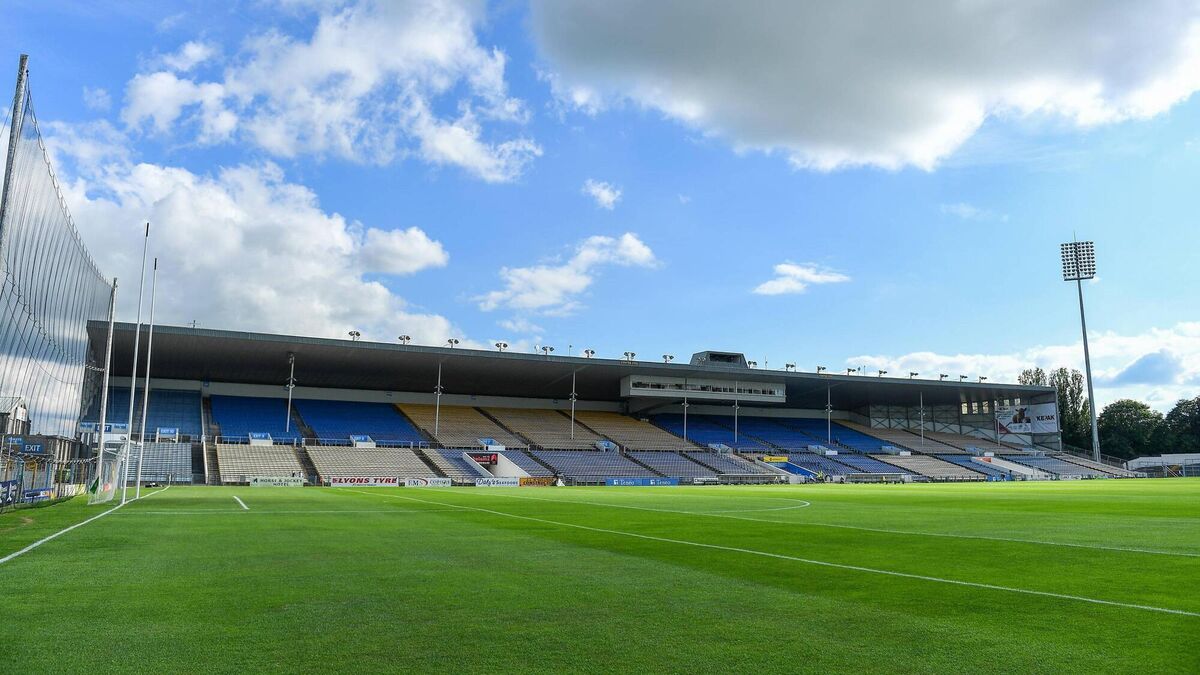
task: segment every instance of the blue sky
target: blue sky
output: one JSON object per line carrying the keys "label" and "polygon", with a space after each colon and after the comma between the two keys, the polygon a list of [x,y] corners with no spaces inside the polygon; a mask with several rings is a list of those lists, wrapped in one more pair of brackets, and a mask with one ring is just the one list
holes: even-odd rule
{"label": "blue sky", "polygon": [[[385,342],[404,332],[433,345],[455,336],[469,344],[590,348],[610,357],[630,349],[647,358],[711,349],[742,350],[762,364],[936,373],[1009,380],[1025,365],[1080,365],[1074,288],[1059,279],[1058,244],[1075,236],[1097,241],[1100,279],[1086,287],[1100,400],[1136,395],[1161,408],[1200,391],[1200,303],[1196,301],[1200,151],[1199,13],[1186,3],[1126,16],[1120,4],[1081,3],[1067,28],[1052,10],[926,5],[898,18],[882,2],[847,17],[780,2],[748,15],[729,3],[539,3],[317,2],[260,0],[216,9],[196,3],[42,3],[11,8],[0,31],[3,43],[30,54],[34,103],[72,210],[103,270],[122,279],[122,319],[134,315],[140,221],[154,221],[153,252],[164,259],[159,317],[171,323],[336,336],[354,328]],[[998,11],[1020,37],[993,35]]]}

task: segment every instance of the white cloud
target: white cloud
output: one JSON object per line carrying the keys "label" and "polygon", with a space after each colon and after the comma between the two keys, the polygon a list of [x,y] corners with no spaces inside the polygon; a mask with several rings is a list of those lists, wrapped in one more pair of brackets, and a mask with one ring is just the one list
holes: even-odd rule
{"label": "white cloud", "polygon": [[363,225],[322,209],[315,194],[305,186],[287,181],[279,167],[269,163],[221,168],[211,175],[196,174],[186,169],[131,161],[112,127],[80,128],[48,124],[48,142],[55,166],[63,169],[65,196],[86,243],[104,271],[119,278],[119,313],[128,319],[136,305],[136,288],[140,263],[142,223],[151,222],[151,254],[160,258],[157,318],[163,323],[186,324],[194,319],[204,326],[342,338],[351,327],[371,339],[387,341],[404,332],[419,342],[441,345],[449,335],[468,341],[445,317],[417,310],[368,274],[408,274],[446,264],[447,256],[441,245],[417,227],[389,231]]}
{"label": "white cloud", "polygon": [[613,210],[617,202],[621,199],[622,193],[621,189],[610,183],[599,181],[589,178],[583,184],[582,192],[590,196],[599,207],[609,210]]}
{"label": "white cloud", "polygon": [[1008,215],[995,212],[964,202],[940,204],[940,211],[944,214],[954,216],[963,220],[984,221],[999,221],[1003,222],[1008,220]]}
{"label": "white cloud", "polygon": [[365,271],[396,275],[410,275],[422,270],[435,267],[443,267],[448,263],[449,257],[440,242],[430,239],[426,233],[417,227],[410,227],[406,229],[384,230],[369,228],[362,239],[358,261],[360,268]]}
{"label": "white cloud", "polygon": [[[508,57],[500,50],[480,45],[474,28],[484,20],[482,4],[469,1],[406,0],[390,2],[367,0],[354,3],[291,3],[287,11],[318,14],[312,34],[303,39],[272,31],[251,36],[217,81],[205,82],[165,70],[137,75],[128,85],[123,119],[133,128],[149,120],[157,132],[185,133],[195,125],[201,143],[243,139],[277,156],[290,158],[305,154],[334,155],[352,160],[385,164],[402,157],[419,157],[432,164],[456,166],[488,182],[513,181],[542,150],[535,141],[522,135],[499,137],[483,123],[523,124],[529,119],[524,101],[509,95],[504,75]],[[212,56],[203,43],[190,43],[168,62],[168,67],[183,71]]]}
{"label": "white cloud", "polygon": [[753,289],[754,294],[767,295],[796,294],[805,292],[810,285],[814,285],[849,282],[851,279],[848,275],[821,267],[811,263],[802,263],[784,262],[774,266],[775,277],[759,285]]}
{"label": "white cloud", "polygon": [[561,92],[590,91],[583,108],[593,113],[609,101],[629,100],[704,131],[727,138],[735,147],[783,152],[795,166],[826,170],[855,165],[932,168],[953,152],[991,116],[1052,116],[1081,127],[1157,115],[1200,89],[1200,9],[1194,1],[1154,0],[1138,3],[1077,1],[1046,3],[963,2],[956,0],[930,0],[898,8],[891,0],[844,3],[780,2],[746,4],[664,0],[648,3],[631,0],[533,0],[532,25],[552,75],[547,77],[561,101],[573,100]]}
{"label": "white cloud", "polygon": [[498,320],[497,325],[515,334],[521,334],[539,336],[545,331],[542,327],[524,318],[518,317],[499,321]]}
{"label": "white cloud", "polygon": [[122,113],[123,122],[133,127],[140,126],[145,120],[150,122],[157,133],[167,133],[186,110],[198,105],[197,113],[188,117],[199,125],[198,140],[204,143],[213,143],[228,139],[238,124],[238,117],[224,106],[225,89],[222,84],[212,83],[199,84],[187,79],[182,79],[170,72],[162,71],[156,73],[137,75],[127,84],[126,95],[128,103]]}
{"label": "white cloud", "polygon": [[85,106],[90,109],[95,111],[102,112],[109,110],[112,104],[111,97],[105,88],[94,88],[85,86],[82,92],[82,96]]}
{"label": "white cloud", "polygon": [[597,268],[604,265],[654,267],[657,261],[651,249],[633,233],[626,233],[618,238],[597,235],[589,237],[578,245],[573,256],[563,264],[512,268],[501,268],[500,275],[505,287],[477,298],[481,310],[490,311],[503,307],[523,311],[535,311],[550,315],[567,315],[580,307],[577,297],[589,288],[595,279]]}
{"label": "white cloud", "polygon": [[[1145,401],[1159,409],[1169,408],[1178,399],[1200,396],[1200,322],[1181,322],[1170,328],[1154,328],[1141,333],[1126,335],[1110,331],[1094,332],[1089,336],[1097,400],[1103,405],[1119,398],[1134,398]],[[1023,369],[1037,366],[1046,369],[1063,367],[1083,369],[1082,342],[1067,345],[1041,345],[1006,353],[990,354],[942,354],[931,352],[916,352],[898,356],[882,355],[861,355],[846,360],[848,366],[887,370],[891,372],[920,372],[924,377],[935,378],[942,372],[954,379],[961,373],[974,379],[979,375],[987,376],[990,382],[1013,383]]]}
{"label": "white cloud", "polygon": [[188,41],[177,52],[163,57],[162,62],[167,68],[180,72],[186,72],[211,59],[220,52],[215,44],[197,41]]}

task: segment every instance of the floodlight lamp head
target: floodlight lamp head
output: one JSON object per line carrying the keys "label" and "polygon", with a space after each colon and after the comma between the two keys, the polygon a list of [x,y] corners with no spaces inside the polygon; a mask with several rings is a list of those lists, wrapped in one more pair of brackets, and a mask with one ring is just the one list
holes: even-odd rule
{"label": "floodlight lamp head", "polygon": [[1088,241],[1084,242],[1071,242],[1060,244],[1063,281],[1080,281],[1094,278],[1096,274],[1096,264],[1094,246],[1094,242]]}
{"label": "floodlight lamp head", "polygon": [[452,350],[456,345],[460,343],[459,339],[453,338],[448,338],[447,342]]}
{"label": "floodlight lamp head", "polygon": [[595,355],[595,350],[591,349],[585,349],[584,352],[585,358],[590,358]]}
{"label": "floodlight lamp head", "polygon": [[662,357],[664,361],[664,363],[669,363],[674,360],[675,356],[668,354],[663,354]]}
{"label": "floodlight lamp head", "polygon": [[879,370],[877,374],[878,377],[882,377],[882,376],[887,374],[889,372],[885,370]]}

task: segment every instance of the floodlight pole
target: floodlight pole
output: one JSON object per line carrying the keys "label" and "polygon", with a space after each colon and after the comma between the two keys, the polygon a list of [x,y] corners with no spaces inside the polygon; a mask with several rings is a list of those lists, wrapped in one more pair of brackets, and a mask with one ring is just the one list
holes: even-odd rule
{"label": "floodlight pole", "polygon": [[734,402],[733,406],[734,414],[734,442],[737,443],[739,430],[739,408],[740,410],[738,395],[739,383],[735,380]]}
{"label": "floodlight pole", "polygon": [[436,440],[439,434],[440,412],[440,401],[442,394],[442,365],[439,361],[437,375],[437,383],[435,389],[435,423],[434,436]]}
{"label": "floodlight pole", "polygon": [[102,382],[101,403],[99,425],[99,439],[97,447],[96,476],[95,474],[97,494],[100,488],[99,484],[102,468],[104,449],[105,428],[107,423],[107,410],[109,390],[115,311],[115,301],[117,289],[117,279],[114,278],[111,291],[104,371]]}
{"label": "floodlight pole", "polygon": [[153,266],[150,317],[146,362],[146,372],[144,381],[143,406],[139,436],[140,440],[139,447],[139,462],[136,478],[135,500],[140,498],[140,494],[142,470],[142,465],[144,458],[144,450],[150,388],[150,370],[152,354],[156,297],[157,261],[155,257]]}
{"label": "floodlight pole", "polygon": [[831,415],[832,411],[831,398],[831,387],[827,386],[827,403],[825,408],[827,416],[827,448],[832,445],[831,436]]}
{"label": "floodlight pole", "polygon": [[[685,395],[682,405],[683,413],[683,436],[684,440],[687,440],[687,411],[689,406],[687,396]],[[686,378],[685,380],[685,388],[686,386]]]}
{"label": "floodlight pole", "polygon": [[575,437],[575,413],[577,397],[576,388],[576,371],[572,371],[572,389],[570,398],[571,408],[571,413],[570,436],[573,441]]}
{"label": "floodlight pole", "polygon": [[923,401],[923,392],[919,392],[920,434],[922,450],[925,446],[925,430],[924,426],[925,412]]}
{"label": "floodlight pole", "polygon": [[124,450],[125,463],[122,476],[122,504],[127,503],[128,464],[132,443],[132,427],[136,392],[137,370],[138,359],[140,350],[140,337],[142,306],[144,294],[144,277],[148,247],[150,225],[147,221],[145,228],[144,243],[142,260],[137,319],[135,327],[135,345],[131,378],[128,416],[126,430],[127,439]]}
{"label": "floodlight pole", "polygon": [[294,353],[289,353],[289,375],[287,388],[288,392],[287,405],[287,409],[285,421],[285,433],[290,434],[290,420],[292,408],[293,392],[295,379],[294,376],[294,369],[295,357]]}
{"label": "floodlight pole", "polygon": [[1081,322],[1081,327],[1085,361],[1085,369],[1087,380],[1089,407],[1092,437],[1093,460],[1097,462],[1101,461],[1096,404],[1093,387],[1093,380],[1090,362],[1090,354],[1087,333],[1082,284],[1081,279],[1076,279]]}

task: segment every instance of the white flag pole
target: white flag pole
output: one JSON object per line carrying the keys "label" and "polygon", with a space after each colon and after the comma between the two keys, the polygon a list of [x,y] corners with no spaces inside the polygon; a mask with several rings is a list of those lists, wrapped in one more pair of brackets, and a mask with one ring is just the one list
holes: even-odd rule
{"label": "white flag pole", "polygon": [[150,371],[155,320],[156,281],[157,277],[157,257],[153,262],[152,285],[149,330],[146,360],[146,370],[143,391],[143,408],[141,420],[139,451],[139,460],[136,481],[135,499],[140,499],[142,468],[143,463],[150,388]]}
{"label": "white flag pole", "polygon": [[122,504],[127,503],[127,486],[129,474],[129,458],[131,453],[132,439],[132,430],[137,378],[137,367],[140,349],[140,337],[142,306],[144,291],[144,281],[150,224],[146,222],[140,281],[137,320],[135,327],[135,345],[130,386],[130,392],[128,416],[126,428],[126,441],[123,451],[124,463],[122,479]]}

